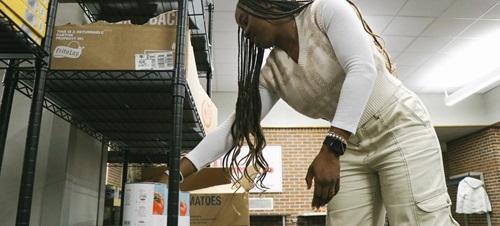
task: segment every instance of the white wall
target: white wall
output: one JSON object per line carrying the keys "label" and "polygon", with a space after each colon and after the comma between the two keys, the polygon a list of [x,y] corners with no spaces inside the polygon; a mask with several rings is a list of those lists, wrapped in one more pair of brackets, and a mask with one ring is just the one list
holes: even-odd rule
{"label": "white wall", "polygon": [[87,19],[80,6],[76,3],[65,3],[63,4],[58,4],[58,7],[55,24],[57,25],[61,25],[69,23],[76,24],[83,24],[87,23]]}
{"label": "white wall", "polygon": [[[101,170],[101,166],[106,162],[101,151],[103,144],[52,113],[44,109],[43,114],[37,157],[35,180],[30,221],[30,225],[64,226],[73,225],[96,225],[98,206],[102,211],[102,204],[98,198],[104,196],[104,186],[100,187],[101,183],[100,176],[105,177],[106,170]],[[5,151],[3,158],[0,180],[0,225],[15,225],[26,138],[27,125],[31,100],[18,92],[15,92]],[[3,92],[3,86],[0,86],[0,93]]]}
{"label": "white wall", "polygon": [[488,113],[486,108],[487,104],[483,96],[478,94],[473,95],[454,105],[450,106],[444,106],[444,94],[418,94],[425,104],[433,121],[436,126],[457,126],[480,125],[491,125],[493,122],[486,117]]}
{"label": "white wall", "polygon": [[[26,137],[26,127],[28,120],[29,110],[22,106],[16,105],[12,106],[12,111],[15,116],[10,119],[10,124],[2,163],[2,167],[0,177],[0,225],[15,225],[15,220],[17,212],[18,200],[21,179]],[[46,133],[40,133],[40,143],[38,151],[38,160],[36,166],[36,171],[32,205],[32,209],[40,210],[42,200],[40,194],[43,193],[43,187],[45,176],[46,163],[48,148],[47,142],[50,138],[50,134]],[[41,130],[44,131],[51,130],[53,118],[47,115],[43,115]],[[40,211],[32,211],[31,218],[32,223],[38,222],[40,218]],[[15,103],[19,103],[23,102],[29,106],[29,104],[18,93],[14,98]],[[3,92],[3,86],[0,90]]]}
{"label": "white wall", "polygon": [[484,94],[484,98],[487,103],[488,103],[485,108],[486,108],[486,117],[488,121],[495,122],[500,122],[500,86]]}
{"label": "white wall", "polygon": [[483,94],[475,94],[452,106],[444,106],[444,94],[419,94],[419,97],[423,100],[427,107],[436,126],[469,126],[484,125],[488,126],[500,122],[500,86],[499,86]]}

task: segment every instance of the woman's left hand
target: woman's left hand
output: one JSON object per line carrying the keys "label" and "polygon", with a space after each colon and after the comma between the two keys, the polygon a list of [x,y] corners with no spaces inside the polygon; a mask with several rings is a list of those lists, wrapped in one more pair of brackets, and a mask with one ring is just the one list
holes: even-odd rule
{"label": "woman's left hand", "polygon": [[339,156],[334,153],[328,146],[322,144],[321,150],[315,158],[309,167],[306,177],[307,188],[310,189],[314,179],[314,195],[311,204],[313,208],[318,208],[325,205],[336,195],[339,190],[340,174],[340,167]]}

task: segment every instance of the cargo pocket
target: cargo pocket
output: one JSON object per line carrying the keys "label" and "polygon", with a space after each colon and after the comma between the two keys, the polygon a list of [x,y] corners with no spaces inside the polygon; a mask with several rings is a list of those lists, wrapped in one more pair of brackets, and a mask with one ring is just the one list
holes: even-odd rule
{"label": "cargo pocket", "polygon": [[422,211],[427,213],[431,213],[451,206],[451,200],[447,192],[442,194],[417,203],[418,208]]}
{"label": "cargo pocket", "polygon": [[450,208],[451,204],[451,200],[447,192],[442,194],[425,200],[416,204],[419,210],[418,225],[428,225],[451,226],[459,226],[458,222],[453,219]]}

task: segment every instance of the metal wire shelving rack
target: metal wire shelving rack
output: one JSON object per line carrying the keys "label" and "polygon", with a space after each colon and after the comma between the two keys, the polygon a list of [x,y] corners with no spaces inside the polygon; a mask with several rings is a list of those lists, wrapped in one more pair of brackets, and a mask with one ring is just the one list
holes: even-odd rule
{"label": "metal wire shelving rack", "polygon": [[[212,75],[211,50],[211,33],[213,2],[205,0],[181,0],[177,1],[153,0],[66,0],[58,2],[77,2],[91,21],[104,20],[111,22],[130,19],[133,23],[140,23],[163,12],[178,10],[178,18],[189,18],[188,25],[184,20],[178,19],[176,66],[174,70],[163,71],[53,71],[49,69],[49,52],[58,1],[52,0],[48,9],[47,34],[40,46],[8,18],[4,13],[0,12],[0,63],[5,64],[4,89],[0,111],[0,170],[1,167],[14,91],[18,91],[32,100],[25,151],[17,218],[17,225],[29,225],[38,139],[40,131],[41,113],[44,108],[82,130],[112,149],[108,153],[108,164],[122,166],[124,170],[123,175],[126,179],[126,167],[131,166],[158,166],[169,165],[171,173],[169,188],[174,191],[179,189],[178,177],[174,173],[179,170],[180,151],[192,150],[205,135],[193,98],[185,79],[184,63],[185,29],[189,28],[199,74],[204,74],[207,81],[207,93],[211,94],[210,82]],[[178,207],[178,193],[172,192],[169,196],[169,226],[176,224]]]}

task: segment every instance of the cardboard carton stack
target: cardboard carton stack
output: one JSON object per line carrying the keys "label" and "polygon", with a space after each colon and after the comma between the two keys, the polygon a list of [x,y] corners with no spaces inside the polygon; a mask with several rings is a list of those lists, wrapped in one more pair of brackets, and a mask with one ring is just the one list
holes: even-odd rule
{"label": "cardboard carton stack", "polygon": [[49,0],[0,0],[0,10],[12,21],[33,39],[36,43],[40,45],[43,37],[45,37],[46,30],[47,10],[49,4]]}

